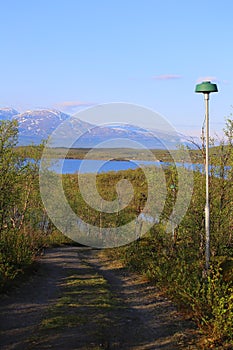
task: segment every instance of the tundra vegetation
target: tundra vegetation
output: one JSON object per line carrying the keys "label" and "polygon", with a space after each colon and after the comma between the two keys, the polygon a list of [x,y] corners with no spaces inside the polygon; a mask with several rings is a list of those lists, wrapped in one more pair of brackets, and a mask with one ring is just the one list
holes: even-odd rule
{"label": "tundra vegetation", "polygon": [[[204,274],[205,264],[205,220],[204,216],[205,198],[205,176],[203,168],[194,170],[194,183],[191,201],[185,216],[172,233],[166,233],[166,223],[170,216],[179,190],[178,174],[175,166],[164,167],[166,190],[165,204],[159,218],[155,218],[155,223],[145,235],[122,247],[105,250],[105,254],[119,260],[130,269],[143,274],[166,293],[196,321],[200,329],[206,336],[206,347],[231,346],[233,339],[233,189],[233,119],[226,119],[225,136],[218,146],[214,146],[214,139],[210,155],[210,204],[211,262],[209,272]],[[43,145],[25,150],[17,148],[17,126],[16,122],[0,121],[0,150],[1,158],[0,169],[1,173],[0,186],[0,284],[2,288],[33,262],[41,248],[50,244],[68,242],[67,238],[58,233],[49,220],[40,198],[38,167]],[[116,184],[122,179],[127,179],[133,187],[134,195],[128,206],[119,212],[111,214],[96,210],[87,205],[83,199],[79,187],[77,174],[63,175],[63,182],[65,193],[71,207],[81,219],[100,228],[99,236],[103,227],[119,227],[137,218],[145,206],[148,195],[148,183],[142,169],[137,169],[100,174],[96,176],[97,188],[103,199],[110,201],[117,198]],[[205,157],[205,139],[197,151],[190,151],[193,157],[203,164]],[[86,174],[86,183],[91,180],[92,174]],[[29,153],[32,161],[24,162]]]}
{"label": "tundra vegetation", "polygon": [[18,127],[16,121],[1,121],[0,124],[0,219],[0,288],[4,288],[10,280],[12,280],[19,274],[32,264],[35,258],[43,247],[53,242],[60,241],[64,241],[63,236],[55,231],[48,219],[40,197],[39,184],[39,163],[42,146],[36,147],[30,147],[30,161],[18,152],[14,151],[17,144]]}

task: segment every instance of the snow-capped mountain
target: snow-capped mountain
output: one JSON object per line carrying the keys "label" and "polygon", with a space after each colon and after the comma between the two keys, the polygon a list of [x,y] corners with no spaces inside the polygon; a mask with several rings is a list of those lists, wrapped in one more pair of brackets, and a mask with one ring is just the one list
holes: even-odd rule
{"label": "snow-capped mountain", "polygon": [[3,108],[1,109],[0,110],[0,120],[11,120],[12,118],[13,117],[19,113],[19,112],[12,108]]}
{"label": "snow-capped mountain", "polygon": [[57,136],[53,145],[57,147],[68,147],[70,140],[76,140],[71,147],[81,147],[86,148],[101,147],[102,142],[110,141],[105,147],[130,147],[128,140],[136,142],[138,146],[142,145],[147,148],[162,149],[167,148],[174,149],[179,143],[188,144],[182,140],[183,136],[176,133],[163,132],[156,130],[149,130],[136,126],[128,124],[115,124],[100,126],[96,126],[89,123],[73,117],[60,111],[52,109],[47,109],[28,111],[19,114],[15,109],[9,108],[2,108],[0,111],[0,119],[8,120],[15,119],[18,121],[19,135],[19,145],[38,144],[47,139],[59,125],[62,125],[58,132]]}
{"label": "snow-capped mountain", "polygon": [[53,110],[49,110],[45,109],[43,110],[27,111],[23,113],[14,116],[13,118],[18,121],[19,129],[19,144],[25,145],[32,143],[32,142],[36,144],[41,142],[43,140],[47,139],[50,134],[55,130],[60,123],[70,116],[59,111]]}
{"label": "snow-capped mountain", "polygon": [[19,131],[20,135],[24,136],[41,136],[41,138],[45,138],[63,121],[69,117],[69,116],[61,112],[53,110],[38,110],[34,111],[27,111],[24,113],[15,115],[14,118],[18,121],[19,125]]}
{"label": "snow-capped mountain", "polygon": [[135,147],[141,148],[143,146],[147,148],[161,149],[169,147],[174,148],[176,147],[180,140],[180,136],[178,134],[166,133],[160,131],[154,130],[148,130],[134,125],[124,124],[120,124],[118,125],[114,125],[98,126],[94,127],[83,135],[75,144],[75,147],[84,147],[85,144],[87,148],[88,147],[93,147],[103,142],[110,141],[110,147],[131,147],[131,143],[128,141],[135,141]]}
{"label": "snow-capped mountain", "polygon": [[[60,111],[52,109],[32,110],[27,111],[23,113],[20,113],[15,110],[11,108],[2,108],[0,111],[0,120],[10,120],[14,119],[18,121],[19,137],[19,145],[38,144],[47,139],[56,128],[64,121],[70,118],[70,115],[64,113]],[[90,124],[77,119],[76,123],[76,127],[80,127],[80,130],[85,130],[91,126]]]}

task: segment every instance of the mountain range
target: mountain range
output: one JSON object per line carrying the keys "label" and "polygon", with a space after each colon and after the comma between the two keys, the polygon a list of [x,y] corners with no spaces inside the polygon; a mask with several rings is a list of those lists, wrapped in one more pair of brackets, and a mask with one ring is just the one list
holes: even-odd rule
{"label": "mountain range", "polygon": [[[66,147],[67,139],[72,138],[76,135],[81,135],[71,147],[91,148],[103,142],[111,140],[111,147],[122,147],[122,140],[126,142],[129,140],[136,142],[146,148],[157,149],[169,148],[174,149],[179,144],[192,145],[184,138],[183,134],[162,132],[158,130],[155,131],[147,130],[137,126],[126,124],[98,126],[88,123],[77,118],[73,119],[70,115],[54,109],[46,109],[27,111],[20,113],[16,110],[12,108],[0,108],[0,120],[10,120],[15,119],[18,121],[19,139],[18,145],[40,144],[44,140],[48,139],[51,134],[62,122],[66,121],[66,125],[68,125],[63,133],[61,132],[59,143],[53,145],[57,147],[59,146]],[[119,144],[119,139],[121,139],[121,144]]]}

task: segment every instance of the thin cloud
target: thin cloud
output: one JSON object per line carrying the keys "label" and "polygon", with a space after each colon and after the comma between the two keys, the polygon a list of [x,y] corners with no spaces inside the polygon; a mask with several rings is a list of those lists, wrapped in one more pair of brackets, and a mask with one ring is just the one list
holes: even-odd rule
{"label": "thin cloud", "polygon": [[153,76],[154,81],[155,80],[170,80],[181,79],[182,77],[181,75],[171,74],[163,74],[165,75],[161,75]]}
{"label": "thin cloud", "polygon": [[197,79],[197,83],[201,83],[207,81],[209,81],[222,84],[227,85],[231,82],[228,80],[223,80],[225,79],[221,80],[219,79],[215,76],[206,76],[204,77],[200,77]]}
{"label": "thin cloud", "polygon": [[203,77],[199,77],[197,80],[197,83],[205,82],[206,81],[210,81],[219,82],[219,81],[216,76],[207,76]]}
{"label": "thin cloud", "polygon": [[56,106],[57,108],[64,109],[70,109],[70,110],[82,107],[86,107],[91,106],[96,104],[92,102],[75,101],[62,101],[64,102],[57,103]]}
{"label": "thin cloud", "polygon": [[55,105],[55,108],[60,110],[64,112],[65,113],[72,114],[76,113],[81,109],[86,107],[90,107],[94,105],[96,105],[96,103],[83,101],[62,101],[64,102],[60,102]]}

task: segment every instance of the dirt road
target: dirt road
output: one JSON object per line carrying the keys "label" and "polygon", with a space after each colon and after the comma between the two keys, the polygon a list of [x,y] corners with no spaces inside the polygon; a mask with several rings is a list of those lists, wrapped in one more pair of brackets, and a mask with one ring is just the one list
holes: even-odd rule
{"label": "dirt road", "polygon": [[0,308],[0,349],[7,350],[54,349],[58,350],[89,349],[116,349],[120,350],[129,349],[137,350],[160,349],[197,349],[195,342],[195,331],[194,326],[189,320],[185,320],[168,299],[163,296],[155,287],[139,276],[128,272],[99,257],[98,251],[87,248],[71,247],[49,249],[39,262],[37,271],[26,281],[6,295],[1,295]]}

